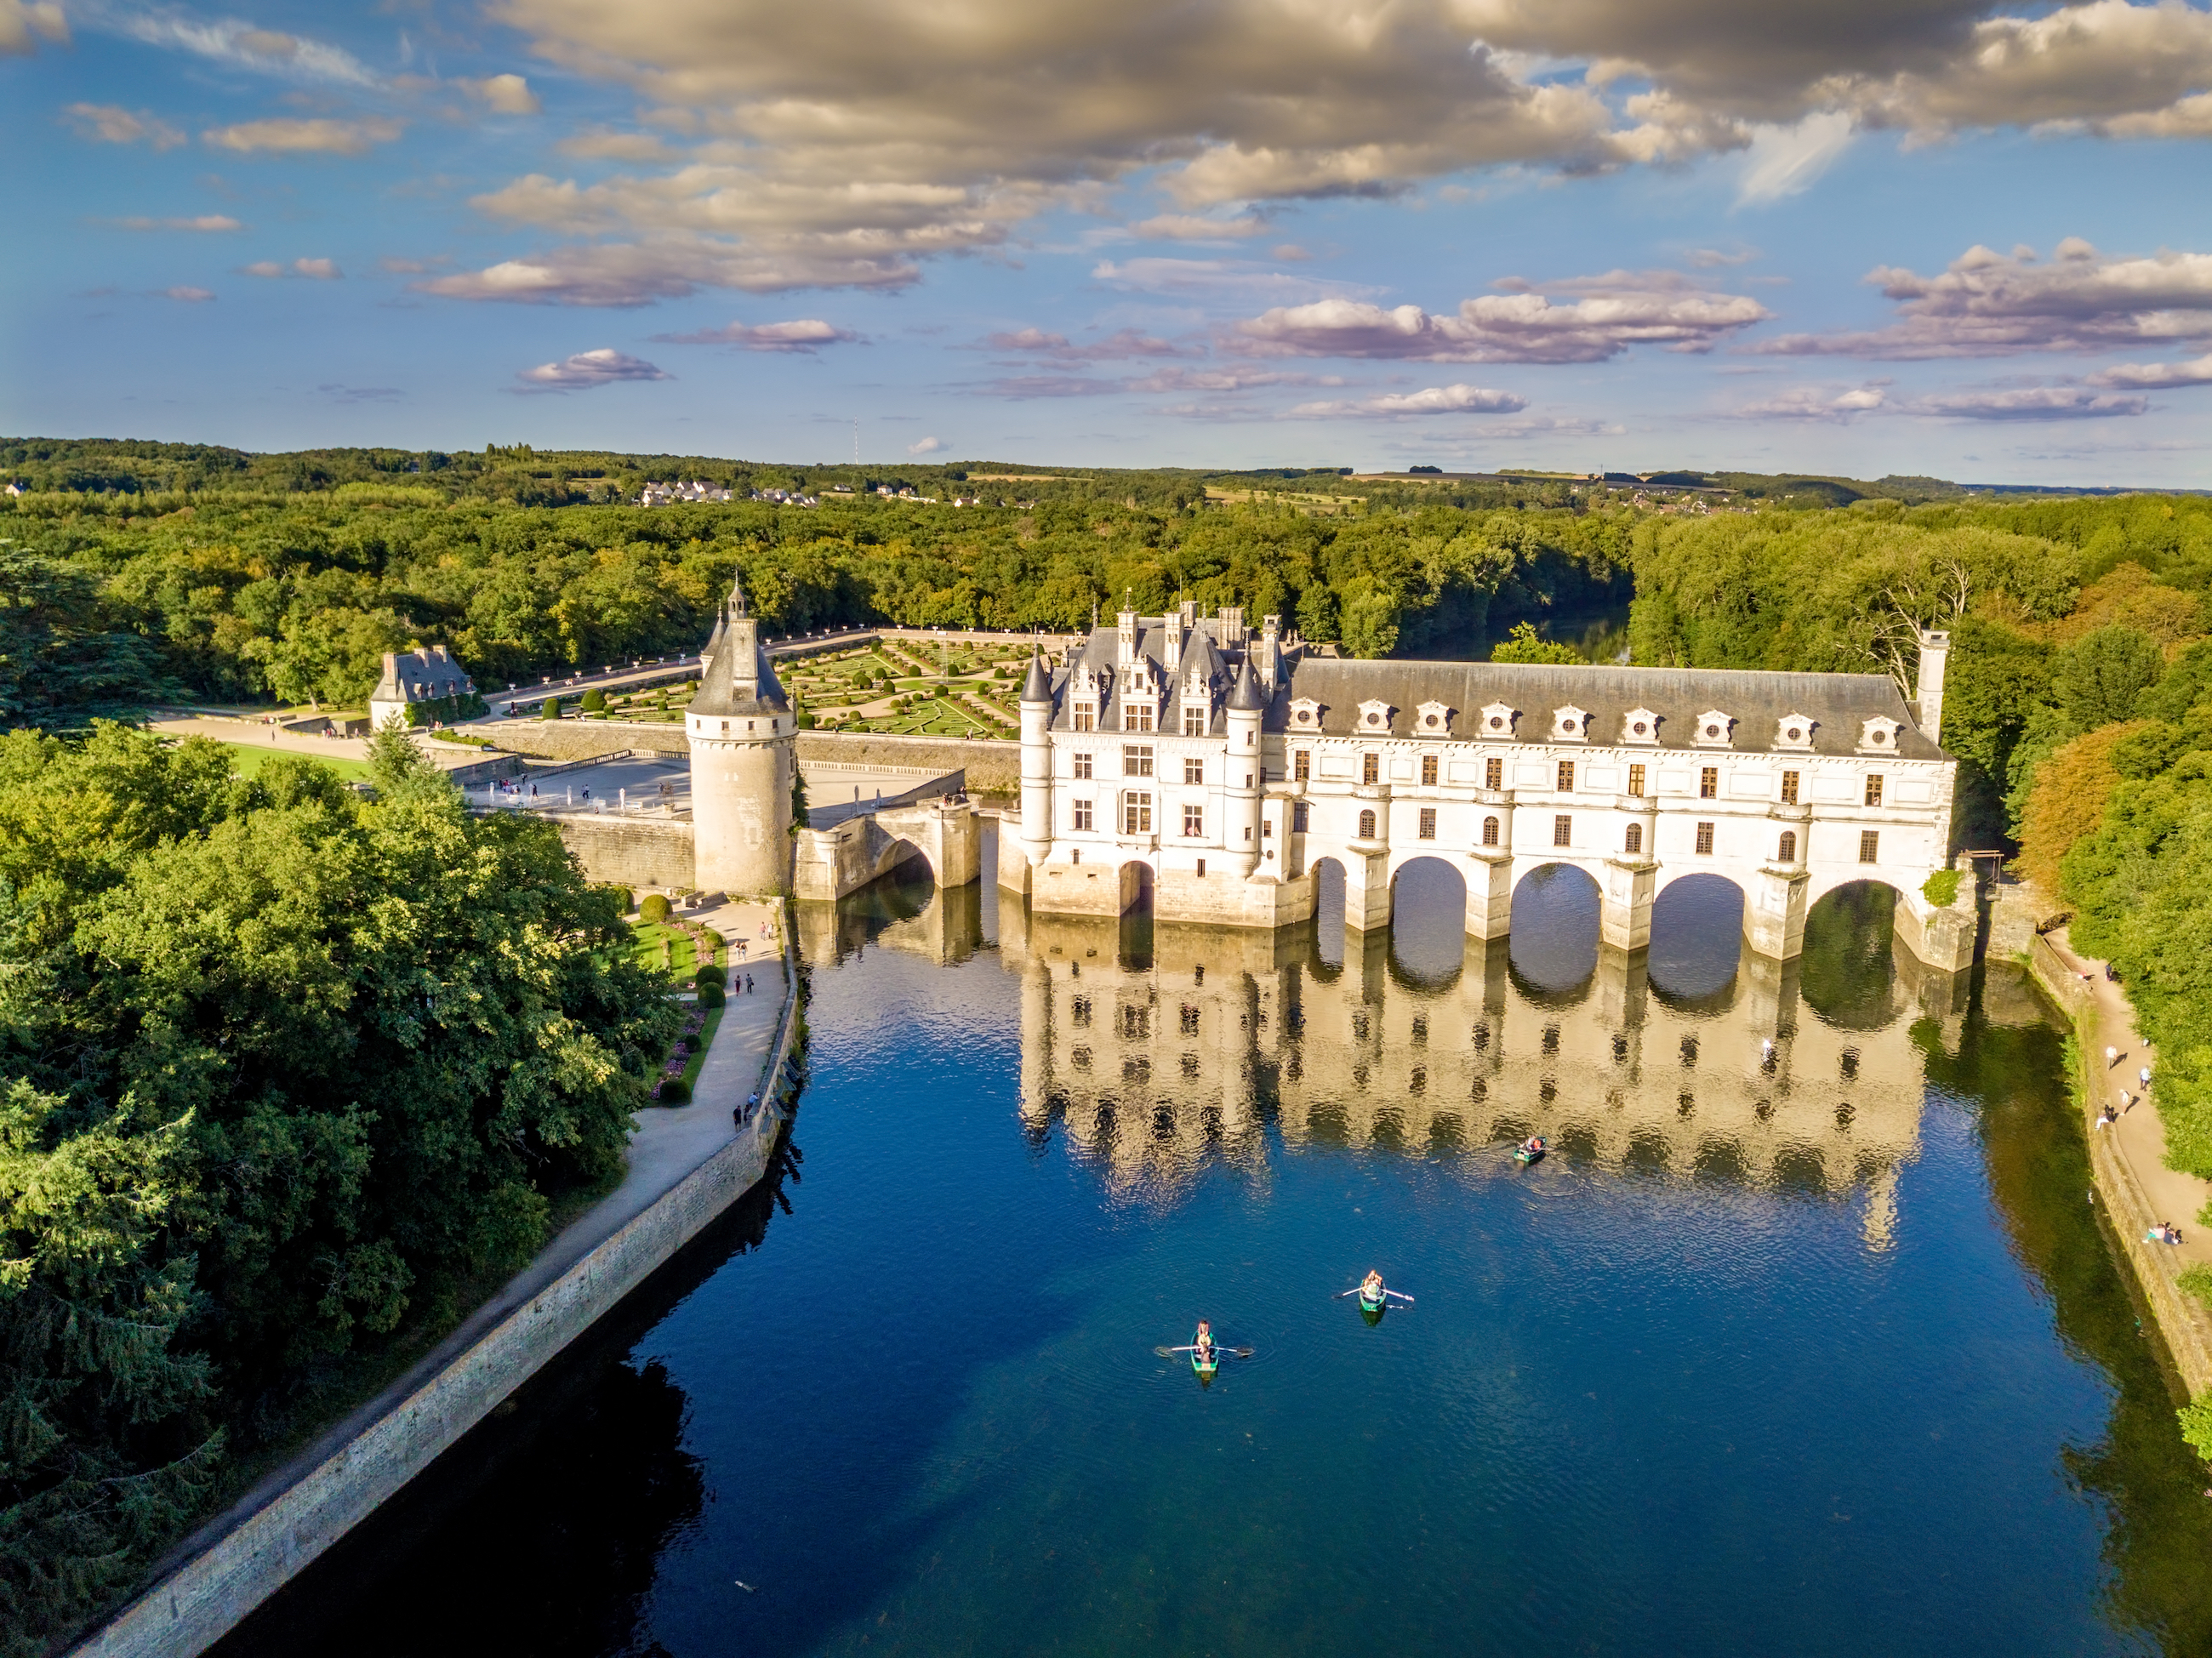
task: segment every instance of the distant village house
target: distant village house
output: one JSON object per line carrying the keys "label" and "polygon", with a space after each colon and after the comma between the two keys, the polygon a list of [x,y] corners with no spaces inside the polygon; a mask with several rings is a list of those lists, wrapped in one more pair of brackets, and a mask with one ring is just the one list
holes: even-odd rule
{"label": "distant village house", "polygon": [[471,717],[483,708],[471,680],[444,645],[403,653],[385,653],[382,675],[368,701],[371,729],[380,731],[395,722],[403,728],[428,726]]}

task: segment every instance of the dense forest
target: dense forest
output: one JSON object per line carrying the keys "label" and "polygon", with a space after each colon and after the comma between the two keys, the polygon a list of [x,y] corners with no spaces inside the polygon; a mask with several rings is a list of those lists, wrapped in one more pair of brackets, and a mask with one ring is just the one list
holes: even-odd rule
{"label": "dense forest", "polygon": [[[1633,479],[1027,469],[990,463],[904,470],[774,466],[695,457],[345,451],[270,456],[200,446],[0,440],[0,1039],[8,1048],[0,1160],[0,1653],[29,1652],[121,1588],[251,1461],[534,1248],[555,1206],[608,1171],[673,1015],[623,949],[617,901],[586,885],[544,825],[469,817],[398,738],[380,739],[374,800],[309,763],[275,760],[248,782],[212,744],[166,745],[118,720],[179,700],[357,705],[388,649],[447,643],[484,686],[698,646],[733,574],[775,632],[853,623],[1071,629],[1121,604],[1238,604],[1356,654],[1571,659],[1559,621],[1627,611],[1626,647],[1638,663],[1889,672],[1911,695],[1918,626],[1952,631],[1942,740],[1961,762],[1956,844],[2004,850],[2075,919],[2076,941],[2116,962],[2161,1054],[2159,1101],[2177,1165],[2212,1171],[2212,502],[2195,496],[1996,497],[1935,481],[1663,474]],[[683,477],[732,489],[732,502],[628,506],[643,482]],[[742,498],[772,488],[814,493],[815,508]]]}

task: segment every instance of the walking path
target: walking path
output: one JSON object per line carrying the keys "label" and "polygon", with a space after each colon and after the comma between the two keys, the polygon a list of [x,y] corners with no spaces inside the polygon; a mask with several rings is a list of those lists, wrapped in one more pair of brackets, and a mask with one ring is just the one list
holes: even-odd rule
{"label": "walking path", "polygon": [[[2156,1107],[2157,1056],[2136,1029],[2133,1010],[2120,985],[2105,977],[2105,963],[2083,957],[2072,950],[2066,928],[2060,926],[2045,936],[2056,955],[2081,981],[2093,1008],[2094,1053],[2087,1057],[2091,1075],[2102,1075],[2106,1087],[2102,1096],[2090,1098],[2093,1113],[2108,1101],[2118,1109],[2123,1089],[2136,1097],[2112,1127],[2087,1131],[2107,1137],[2156,1220],[2168,1221],[2181,1229],[2184,1242],[2170,1248],[2178,1264],[2212,1260],[2212,1230],[2198,1224],[2197,1218],[2212,1195],[2212,1181],[2166,1167],[2165,1131]],[[2136,1076],[2143,1067],[2152,1072],[2153,1085],[2146,1093]],[[2107,1062],[2106,1048],[2118,1049],[2118,1060]]]}

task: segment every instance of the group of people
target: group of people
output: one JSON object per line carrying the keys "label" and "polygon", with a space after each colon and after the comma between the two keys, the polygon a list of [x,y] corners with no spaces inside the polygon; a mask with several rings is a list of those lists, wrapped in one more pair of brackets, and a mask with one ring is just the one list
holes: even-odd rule
{"label": "group of people", "polygon": [[2178,1246],[2182,1241],[2181,1230],[2171,1223],[2161,1222],[2148,1229],[2146,1234],[2146,1241]]}

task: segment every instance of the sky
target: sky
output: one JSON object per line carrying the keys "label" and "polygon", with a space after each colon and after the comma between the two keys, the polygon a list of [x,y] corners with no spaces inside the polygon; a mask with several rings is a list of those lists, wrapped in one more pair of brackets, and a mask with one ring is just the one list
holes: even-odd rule
{"label": "sky", "polygon": [[980,458],[1045,465],[1807,471],[2028,483],[2212,487],[2212,9],[2185,1],[1990,6],[1974,0],[408,0],[222,9],[107,0],[0,0],[0,98],[11,197],[0,269],[0,432],[216,442],[263,450],[358,444],[453,450],[505,443],[878,466]]}

